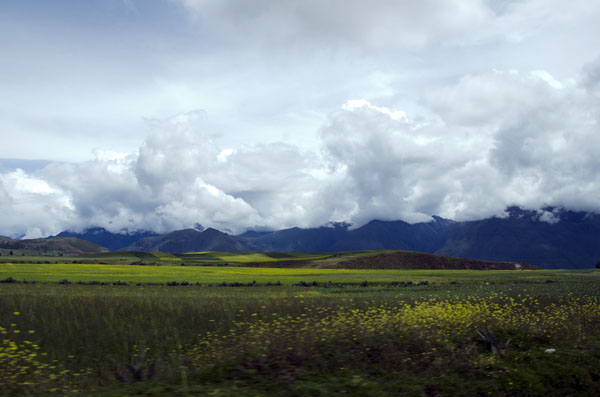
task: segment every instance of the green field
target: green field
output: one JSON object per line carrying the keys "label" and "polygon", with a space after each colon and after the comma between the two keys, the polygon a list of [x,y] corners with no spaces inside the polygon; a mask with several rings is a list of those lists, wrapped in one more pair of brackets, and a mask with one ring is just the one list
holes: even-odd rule
{"label": "green field", "polygon": [[447,270],[442,272],[435,270],[363,270],[339,269],[230,267],[216,266],[153,266],[106,264],[42,263],[0,263],[0,279],[11,277],[18,280],[45,282],[57,282],[64,279],[74,282],[104,281],[109,282],[121,281],[135,283],[163,283],[172,281],[208,284],[214,283],[231,282],[247,283],[255,281],[261,284],[279,282],[286,284],[294,284],[300,281],[326,283],[360,283],[364,281],[372,283],[388,283],[398,281],[414,281],[444,282],[464,280],[487,280],[491,278],[499,281],[506,280],[536,281],[540,282],[570,275],[588,275],[597,274],[595,270],[582,270],[492,271],[462,270]]}
{"label": "green field", "polygon": [[321,263],[334,263],[344,260],[388,252],[383,250],[344,252],[334,254],[288,253],[280,253],[272,252],[258,253],[252,252],[248,253],[206,252],[192,252],[177,254],[123,251],[88,254],[70,257],[64,257],[56,255],[39,256],[26,251],[12,256],[8,255],[7,249],[0,258],[0,263],[44,263],[48,264],[67,263],[128,264],[142,263],[146,264],[177,265],[185,264],[190,266],[215,265],[241,265],[250,263],[255,264],[270,264],[283,261],[298,263],[303,261]]}
{"label": "green field", "polygon": [[[544,271],[356,270],[333,269],[158,265],[154,266],[57,263],[0,263],[0,279],[11,277],[28,283],[1,283],[0,293],[0,395],[204,395],[246,396],[362,395],[598,395],[600,391],[600,271]],[[212,284],[255,281],[260,284],[281,281],[282,286],[229,287],[207,286]],[[59,285],[64,278],[70,281],[127,281],[130,285]],[[143,285],[170,281],[199,282],[202,286]],[[300,281],[320,283],[315,287],[293,286]]]}

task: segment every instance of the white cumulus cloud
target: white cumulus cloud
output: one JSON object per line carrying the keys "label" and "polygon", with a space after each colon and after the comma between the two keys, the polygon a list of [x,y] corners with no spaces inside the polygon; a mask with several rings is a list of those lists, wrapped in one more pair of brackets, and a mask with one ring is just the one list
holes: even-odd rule
{"label": "white cumulus cloud", "polygon": [[[600,142],[600,96],[597,89],[600,63],[591,62],[577,79],[561,80],[544,71],[497,71],[468,75],[426,93],[422,103],[430,116],[413,116],[409,112],[365,99],[350,99],[329,116],[318,131],[320,152],[301,149],[293,144],[281,142],[222,147],[210,137],[212,126],[203,112],[193,111],[162,120],[149,120],[150,133],[135,153],[125,153],[97,150],[95,159],[79,163],[51,163],[36,171],[11,170],[0,173],[0,209],[4,215],[0,234],[35,236],[53,234],[68,228],[78,230],[94,225],[114,231],[144,229],[162,232],[200,225],[236,233],[248,228],[273,229],[295,226],[318,226],[331,221],[348,221],[358,226],[372,219],[402,219],[410,222],[427,221],[433,214],[464,221],[502,214],[507,205],[516,205],[536,210],[548,205],[586,211],[600,211],[600,156],[596,155]],[[540,213],[540,220],[555,221],[551,213]]]}

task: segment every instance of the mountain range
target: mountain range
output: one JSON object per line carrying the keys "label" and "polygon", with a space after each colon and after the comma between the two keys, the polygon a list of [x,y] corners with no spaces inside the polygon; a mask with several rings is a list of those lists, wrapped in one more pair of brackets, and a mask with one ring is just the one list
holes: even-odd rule
{"label": "mountain range", "polygon": [[92,242],[113,251],[117,251],[141,239],[157,236],[159,234],[149,231],[137,231],[125,233],[112,233],[101,227],[94,227],[86,229],[83,233],[78,233],[67,231],[62,232],[54,237],[73,237]]}
{"label": "mountain range", "polygon": [[402,221],[387,221],[375,220],[355,229],[351,229],[348,224],[336,223],[316,228],[293,228],[269,232],[250,231],[240,235],[233,236],[211,228],[201,231],[194,229],[181,230],[159,235],[152,232],[139,232],[119,234],[111,233],[101,228],[91,228],[82,233],[62,232],[56,237],[75,237],[92,242],[112,250],[158,252],[222,251],[227,252],[329,252],[372,249],[398,249],[437,254],[461,258],[501,261],[522,262],[545,268],[592,268],[600,259],[600,215],[590,213],[548,208],[543,211],[524,210],[517,207],[509,207],[506,217],[494,217],[481,220],[461,222],[435,217],[432,221],[412,224]]}

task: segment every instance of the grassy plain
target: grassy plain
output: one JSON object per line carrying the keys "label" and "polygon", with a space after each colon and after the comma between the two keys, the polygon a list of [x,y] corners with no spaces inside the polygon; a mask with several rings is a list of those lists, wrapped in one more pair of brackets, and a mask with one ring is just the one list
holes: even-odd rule
{"label": "grassy plain", "polygon": [[[0,395],[86,394],[91,395],[279,395],[283,396],[326,395],[600,395],[600,271],[519,271],[365,270],[116,265],[112,264],[0,264],[0,278],[11,277],[38,283],[0,284]],[[71,281],[187,282],[282,282],[281,286],[238,287],[118,285],[61,285],[54,283],[65,278]],[[300,281],[321,283],[319,287],[292,286]],[[325,288],[327,280],[337,285]]]}
{"label": "grassy plain", "polygon": [[387,250],[372,250],[341,252],[333,254],[321,253],[279,253],[275,252],[257,253],[253,252],[247,253],[233,253],[212,251],[180,253],[176,254],[127,251],[107,252],[68,257],[58,256],[58,254],[41,256],[33,251],[21,250],[13,255],[8,255],[9,251],[0,249],[0,263],[20,263],[57,264],[61,263],[116,264],[135,264],[143,263],[147,265],[183,265],[194,266],[223,265],[234,266],[248,264],[271,264],[281,261],[296,263],[305,262],[311,262],[308,266],[313,266],[323,263],[334,263],[344,260],[390,252]]}
{"label": "grassy plain", "polygon": [[[172,281],[209,284],[210,283],[235,282],[246,283],[254,281],[261,284],[269,282],[274,283],[279,281],[284,284],[294,284],[300,281],[326,283],[360,283],[364,281],[372,283],[387,283],[397,281],[420,281],[441,282],[461,280],[486,280],[491,277],[498,280],[511,279],[541,281],[572,274],[573,271],[540,270],[536,271],[507,271],[449,270],[441,272],[436,270],[376,270],[292,268],[268,268],[217,266],[158,266],[134,265],[62,263],[0,263],[0,279],[11,277],[17,280],[48,282],[57,282],[64,279],[74,282],[104,281],[109,282],[121,281],[135,283],[163,283]],[[585,274],[587,271],[578,271],[573,274]]]}

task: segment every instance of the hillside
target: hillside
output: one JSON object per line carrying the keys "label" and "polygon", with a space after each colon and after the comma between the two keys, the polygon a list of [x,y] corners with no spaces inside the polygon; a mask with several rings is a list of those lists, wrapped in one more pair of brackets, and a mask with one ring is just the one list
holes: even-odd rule
{"label": "hillside", "polygon": [[251,252],[238,253],[211,251],[169,254],[161,252],[154,253],[129,251],[109,252],[79,256],[79,260],[85,259],[87,263],[108,263],[117,265],[204,266],[252,267],[275,268],[336,269],[441,269],[464,270],[530,270],[538,268],[524,263],[482,261],[400,250],[365,250],[328,253],[297,253],[267,252],[263,253]]}
{"label": "hillside", "polygon": [[539,268],[525,263],[485,261],[459,258],[450,257],[439,255],[407,251],[395,251],[391,252],[378,253],[372,256],[354,258],[338,262],[335,268],[354,269],[449,269],[455,270],[459,269],[470,270],[533,270]]}
{"label": "hillside", "polygon": [[96,244],[114,251],[124,248],[143,238],[158,236],[158,234],[150,231],[141,231],[117,233],[112,233],[103,228],[97,227],[93,227],[85,230],[81,233],[66,231],[60,233],[55,237],[74,237],[95,243]]}
{"label": "hillside", "polygon": [[196,251],[211,251],[240,252],[251,251],[250,247],[243,241],[234,237],[211,228],[201,231],[193,229],[187,229],[173,232],[158,236],[142,238],[125,248],[124,251],[138,251],[155,252],[182,253]]}
{"label": "hillside", "polygon": [[84,254],[89,254],[107,252],[109,250],[91,242],[72,237],[52,237],[54,238],[42,239],[11,240],[13,239],[0,241],[0,247],[5,255],[9,252],[5,251],[12,251],[14,255],[41,255],[56,256],[60,255],[67,256],[74,256]]}
{"label": "hillside", "polygon": [[564,211],[559,214],[559,219],[552,223],[541,221],[535,211],[524,211],[512,207],[507,218],[492,218],[480,221],[457,223],[450,230],[451,237],[435,252],[445,255],[492,260],[522,261],[542,266],[546,268],[576,268],[593,267],[600,257],[600,215],[578,212]]}
{"label": "hillside", "polygon": [[[435,269],[458,270],[534,270],[539,268],[526,263],[475,260],[401,250],[365,250],[333,253],[329,254],[296,254],[292,257],[282,253],[266,253],[267,258],[259,261],[245,260],[238,262],[244,266],[255,267],[308,268],[331,269]],[[229,258],[227,262],[234,262]]]}
{"label": "hillside", "polygon": [[476,221],[458,222],[436,217],[430,222],[411,224],[401,221],[386,221],[374,220],[356,229],[351,230],[328,227],[305,229],[289,229],[245,239],[254,251],[287,251],[328,252],[367,249],[397,249],[439,254],[447,256],[492,261],[523,262],[545,268],[593,268],[600,258],[600,215],[574,211],[554,210],[555,218],[548,222],[541,218],[540,212],[523,210],[513,207],[508,209],[508,216],[504,218],[490,218]]}

